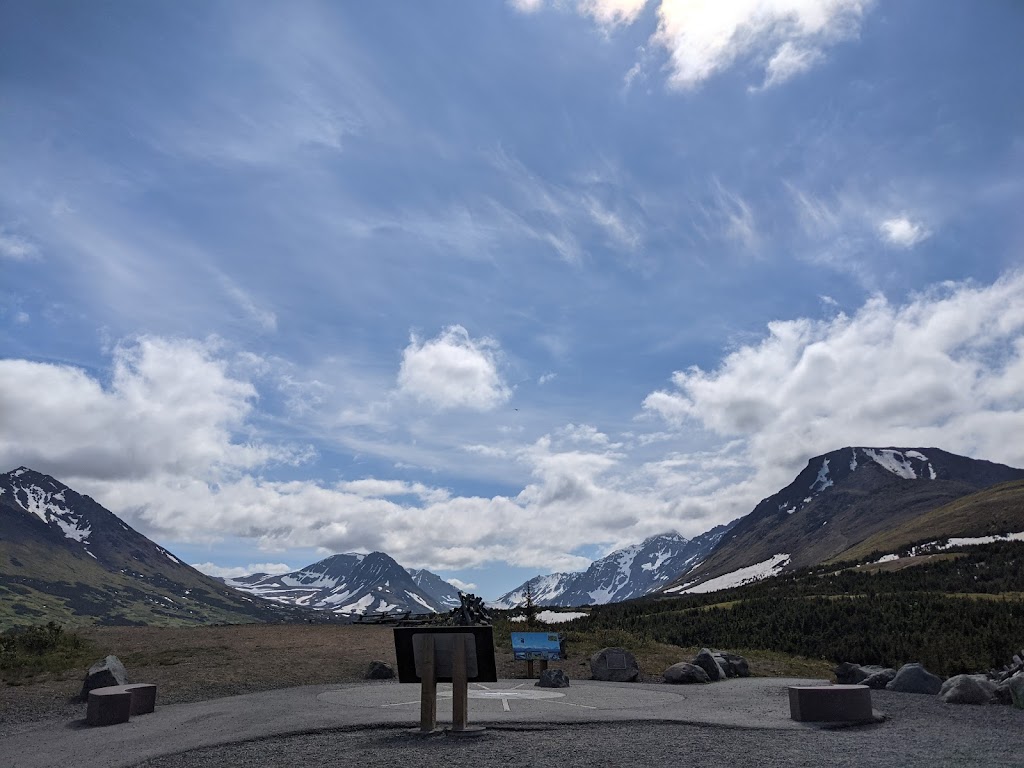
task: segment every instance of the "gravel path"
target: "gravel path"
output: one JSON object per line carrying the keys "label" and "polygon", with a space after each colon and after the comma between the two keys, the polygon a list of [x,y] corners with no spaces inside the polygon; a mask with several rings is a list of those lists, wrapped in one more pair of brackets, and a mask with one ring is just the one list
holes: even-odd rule
{"label": "gravel path", "polygon": [[140,764],[140,768],[190,768],[215,765],[271,768],[301,765],[378,767],[443,765],[452,768],[498,765],[594,768],[598,766],[681,764],[711,768],[742,768],[746,766],[887,766],[1024,766],[1024,712],[1006,707],[950,706],[931,696],[874,692],[874,706],[887,714],[888,721],[880,725],[829,730],[810,726],[801,730],[755,730],[663,722],[568,724],[551,727],[493,727],[477,738],[421,737],[410,734],[406,728],[382,727],[337,730],[224,745],[160,758]]}

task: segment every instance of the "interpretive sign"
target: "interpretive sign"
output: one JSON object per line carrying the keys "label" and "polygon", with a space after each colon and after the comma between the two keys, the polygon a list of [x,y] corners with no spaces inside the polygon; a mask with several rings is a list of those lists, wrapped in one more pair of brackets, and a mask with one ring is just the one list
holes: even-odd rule
{"label": "interpretive sign", "polygon": [[448,627],[398,627],[394,629],[396,655],[399,681],[403,683],[417,683],[422,681],[424,666],[424,649],[427,635],[432,638],[434,675],[437,682],[452,682],[454,635],[465,635],[466,674],[468,682],[497,682],[497,677],[493,638],[493,628],[489,626]]}
{"label": "interpretive sign", "polygon": [[543,661],[561,660],[566,658],[564,638],[562,634],[542,632],[512,632],[511,637],[514,660],[524,661],[545,660]]}

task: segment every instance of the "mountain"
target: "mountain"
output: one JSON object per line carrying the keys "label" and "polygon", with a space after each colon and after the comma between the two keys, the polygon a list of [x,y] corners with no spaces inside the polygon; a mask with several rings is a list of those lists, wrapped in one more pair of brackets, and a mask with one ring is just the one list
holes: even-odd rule
{"label": "mountain", "polygon": [[555,605],[572,606],[617,602],[642,596],[655,591],[687,573],[705,558],[729,529],[730,523],[716,528],[689,540],[673,532],[650,537],[641,543],[626,547],[594,562],[583,572],[557,573],[536,577],[492,602],[495,607],[513,608],[524,603],[527,584],[529,584],[535,604],[545,606]]}
{"label": "mountain", "polygon": [[874,536],[886,533],[924,514],[997,483],[1024,479],[1024,470],[953,454],[936,448],[876,448],[848,447],[812,458],[791,484],[759,503],[752,512],[738,521],[716,548],[701,564],[663,590],[670,593],[717,590],[792,569],[824,562]]}
{"label": "mountain", "polygon": [[0,475],[0,629],[52,620],[72,625],[93,624],[185,625],[216,622],[231,623],[298,619],[307,613],[244,596],[182,562],[170,552],[146,538],[88,496],[81,495],[48,475],[22,467]]}
{"label": "mountain", "polygon": [[239,591],[282,604],[291,605],[339,614],[360,614],[370,612],[397,611],[419,613],[448,611],[459,604],[458,591],[430,571],[407,570],[386,554],[374,552],[367,555],[351,553],[334,555],[293,572],[278,575],[256,574],[244,577],[224,580],[227,585]]}
{"label": "mountain", "polygon": [[445,607],[441,610],[449,610],[460,606],[459,590],[436,574],[424,569],[417,570],[413,569],[407,569],[417,587],[429,596],[431,600]]}
{"label": "mountain", "polygon": [[939,508],[926,512],[895,528],[881,532],[838,554],[833,561],[861,560],[875,553],[892,554],[926,542],[936,542],[956,538],[976,539],[1024,532],[1024,481],[1013,481],[999,484],[956,500]]}

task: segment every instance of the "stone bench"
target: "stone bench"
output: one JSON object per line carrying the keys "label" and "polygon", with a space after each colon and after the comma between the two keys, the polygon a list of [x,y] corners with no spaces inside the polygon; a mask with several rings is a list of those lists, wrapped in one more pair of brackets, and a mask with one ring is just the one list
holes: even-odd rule
{"label": "stone bench", "polygon": [[875,722],[875,716],[872,709],[871,689],[863,685],[838,685],[800,686],[788,687],[791,717],[794,721],[809,722]]}
{"label": "stone bench", "polygon": [[152,713],[155,708],[156,684],[139,683],[105,687],[94,689],[88,693],[88,702],[86,720],[89,726],[103,726],[128,722],[130,716]]}

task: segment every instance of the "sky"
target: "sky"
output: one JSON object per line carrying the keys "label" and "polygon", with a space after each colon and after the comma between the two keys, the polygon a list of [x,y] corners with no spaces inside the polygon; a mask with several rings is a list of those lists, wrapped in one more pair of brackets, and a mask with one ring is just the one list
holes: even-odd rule
{"label": "sky", "polygon": [[378,550],[492,599],[539,573],[584,569],[595,557],[667,530],[691,537],[744,514],[787,483],[816,455],[848,445],[930,447],[1024,467],[1024,16],[1021,2],[930,0],[494,0],[462,3],[172,2],[13,0],[0,4],[0,472],[27,464],[91,496],[161,545],[214,576],[288,570],[337,552]]}

